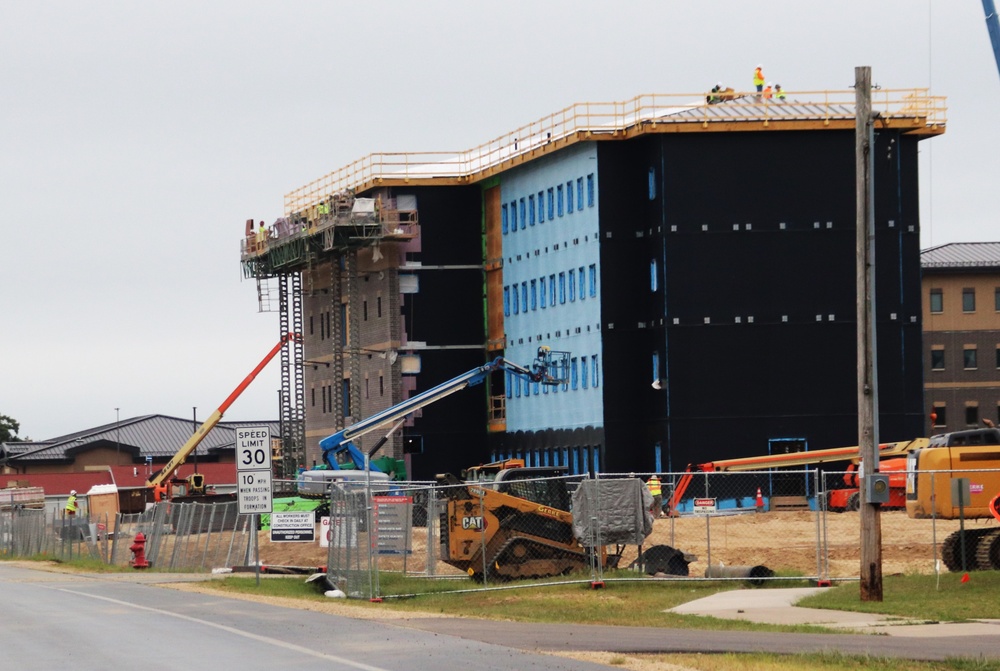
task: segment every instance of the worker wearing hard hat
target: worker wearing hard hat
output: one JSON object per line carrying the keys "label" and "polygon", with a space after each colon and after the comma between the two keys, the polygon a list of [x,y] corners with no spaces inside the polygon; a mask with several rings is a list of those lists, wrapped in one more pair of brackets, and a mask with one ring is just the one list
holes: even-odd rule
{"label": "worker wearing hard hat", "polygon": [[773,95],[773,88],[771,83],[768,83],[766,87],[764,88],[763,93],[763,99],[771,99]]}
{"label": "worker wearing hard hat", "polygon": [[77,498],[77,494],[76,490],[71,490],[65,506],[65,514],[71,517],[75,516],[78,510]]}
{"label": "worker wearing hard hat", "polygon": [[754,72],[753,79],[753,83],[757,92],[762,92],[765,80],[762,70],[762,65],[758,64]]}
{"label": "worker wearing hard hat", "polygon": [[775,89],[774,97],[779,100],[786,100],[786,95],[782,88],[780,84],[775,84],[774,91]]}
{"label": "worker wearing hard hat", "polygon": [[661,482],[657,475],[653,473],[646,483],[648,489],[653,498],[653,502],[651,510],[654,518],[663,517],[662,500],[662,491]]}
{"label": "worker wearing hard hat", "polygon": [[706,98],[707,104],[715,104],[721,101],[720,93],[722,90],[722,84],[723,83],[719,82],[711,89],[710,94]]}

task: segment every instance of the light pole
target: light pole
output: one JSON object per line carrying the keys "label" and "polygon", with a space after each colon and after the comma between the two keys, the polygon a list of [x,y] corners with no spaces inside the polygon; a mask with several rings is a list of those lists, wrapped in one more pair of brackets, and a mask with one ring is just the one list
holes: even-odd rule
{"label": "light pole", "polygon": [[116,465],[120,465],[120,408],[116,407]]}

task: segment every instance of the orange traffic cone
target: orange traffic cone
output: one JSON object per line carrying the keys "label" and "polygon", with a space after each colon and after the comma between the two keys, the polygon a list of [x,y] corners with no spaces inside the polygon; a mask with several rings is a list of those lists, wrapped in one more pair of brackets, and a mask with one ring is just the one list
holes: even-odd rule
{"label": "orange traffic cone", "polygon": [[762,512],[764,508],[764,503],[760,487],[757,487],[755,507],[757,512]]}

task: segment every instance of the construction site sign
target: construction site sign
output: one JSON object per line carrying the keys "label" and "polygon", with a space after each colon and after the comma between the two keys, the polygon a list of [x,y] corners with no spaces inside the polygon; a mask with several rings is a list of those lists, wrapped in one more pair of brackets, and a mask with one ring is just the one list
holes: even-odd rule
{"label": "construction site sign", "polygon": [[695,498],[693,504],[693,512],[696,514],[714,514],[717,510],[717,502],[715,498]]}
{"label": "construction site sign", "polygon": [[376,539],[375,546],[378,555],[394,555],[409,554],[413,551],[410,545],[412,520],[412,497],[406,496],[373,496]]}
{"label": "construction site sign", "polygon": [[272,542],[315,542],[315,511],[289,511],[272,513],[270,524],[270,538]]}

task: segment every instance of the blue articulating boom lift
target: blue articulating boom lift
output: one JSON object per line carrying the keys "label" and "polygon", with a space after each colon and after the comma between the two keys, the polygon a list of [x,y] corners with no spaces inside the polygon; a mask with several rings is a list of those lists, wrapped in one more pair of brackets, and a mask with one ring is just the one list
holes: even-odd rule
{"label": "blue articulating boom lift", "polygon": [[[338,461],[338,456],[346,453],[356,469],[380,470],[371,464],[368,457],[376,452],[406,417],[417,410],[464,389],[482,383],[492,372],[504,370],[542,384],[555,385],[564,383],[570,353],[553,351],[545,345],[538,349],[536,358],[529,368],[509,361],[500,357],[373,415],[321,440],[318,444],[323,451],[323,460],[331,470],[344,468]],[[394,423],[394,427],[366,454],[357,448],[352,441],[379,428]]]}
{"label": "blue articulating boom lift", "polygon": [[985,14],[988,32],[990,37],[991,43],[998,69],[1000,72],[1000,24],[995,7],[994,0],[982,0],[982,2]]}

